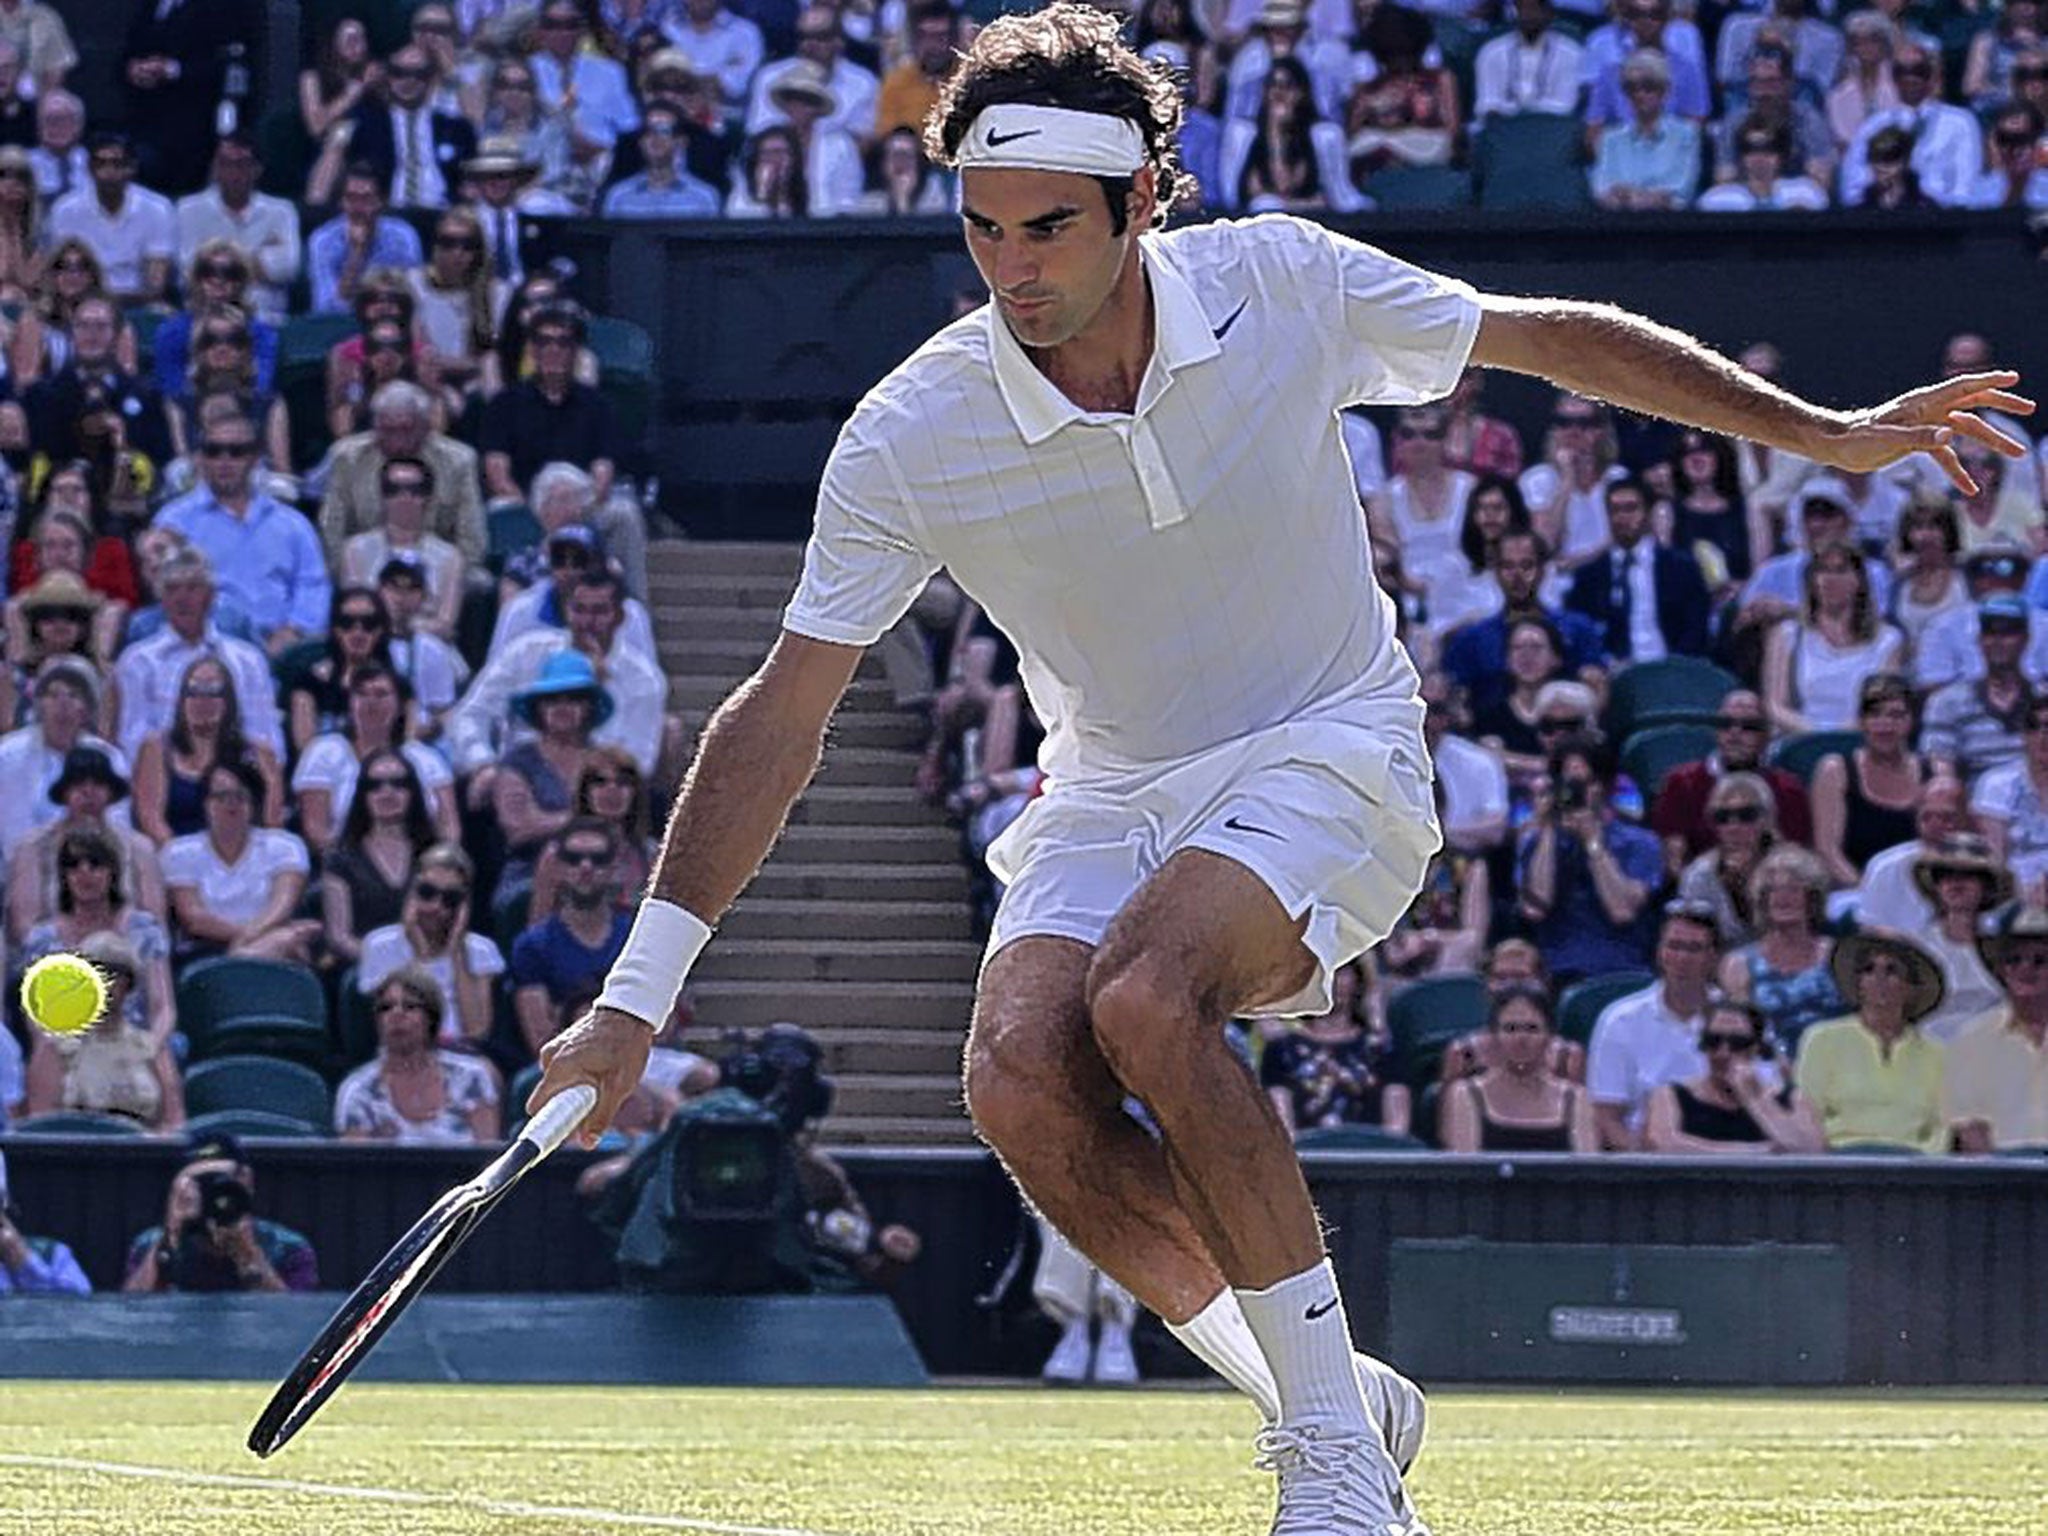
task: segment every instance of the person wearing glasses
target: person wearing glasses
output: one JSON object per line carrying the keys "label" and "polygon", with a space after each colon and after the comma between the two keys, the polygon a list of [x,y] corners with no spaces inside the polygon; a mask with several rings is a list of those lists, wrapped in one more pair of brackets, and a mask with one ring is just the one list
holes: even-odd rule
{"label": "person wearing glasses", "polygon": [[153,546],[168,545],[144,568],[157,602],[131,622],[130,634],[144,617],[156,621],[144,637],[130,640],[115,665],[121,708],[116,736],[124,753],[137,754],[148,735],[171,728],[189,667],[202,656],[217,659],[231,676],[248,738],[281,757],[285,749],[285,735],[268,658],[256,645],[226,631],[217,620],[217,596],[209,560],[179,535],[153,526],[138,539],[146,555]]}
{"label": "person wearing glasses", "polygon": [[626,69],[618,61],[583,46],[589,31],[580,0],[543,0],[534,34],[538,47],[526,57],[543,111],[562,114],[570,126],[570,154],[577,165],[588,166],[605,158],[619,139],[639,127],[639,113]]}
{"label": "person wearing glasses", "polygon": [[435,111],[431,98],[435,70],[425,50],[411,42],[397,49],[386,62],[384,97],[365,97],[346,120],[353,125],[348,151],[357,161],[374,169],[385,182],[390,208],[403,211],[447,208],[458,189],[459,165],[476,153],[476,131],[463,117]]}
{"label": "person wearing glasses", "polygon": [[2001,990],[1994,1005],[1966,1024],[1947,1045],[1944,1110],[1960,1152],[1983,1153],[2007,1148],[2048,1146],[2048,977],[2048,910],[2014,903],[1992,920],[1979,942],[1983,958]]}
{"label": "person wearing glasses", "polygon": [[1835,981],[1851,1010],[1847,1015],[1816,1024],[1798,1041],[1796,1083],[1818,1110],[1828,1151],[1912,1150],[1936,1156],[1950,1150],[1952,1132],[1945,1110],[1946,1049],[1919,1027],[1940,1006],[1945,990],[1939,965],[1914,938],[1885,930],[1867,929],[1841,939],[1830,963]]}
{"label": "person wearing glasses", "polygon": [[1549,744],[1546,778],[1537,783],[1532,819],[1520,835],[1516,864],[1518,908],[1559,984],[1641,966],[1650,953],[1651,898],[1665,885],[1662,851],[1654,835],[1617,817],[1609,805],[1613,787],[1601,745],[1589,735],[1570,734]]}
{"label": "person wearing glasses", "polygon": [[175,211],[168,198],[135,184],[136,164],[127,139],[116,133],[94,133],[88,145],[92,184],[57,201],[49,212],[49,238],[54,242],[76,237],[92,247],[104,268],[108,294],[124,303],[155,304],[164,300],[177,250]]}
{"label": "person wearing glasses", "polygon": [[426,518],[436,490],[433,468],[422,458],[399,456],[386,459],[378,474],[383,516],[382,525],[350,536],[343,545],[339,565],[340,580],[358,587],[373,582],[394,558],[402,558],[420,574],[427,588],[427,603],[413,615],[413,626],[446,639],[454,635],[467,577],[467,564],[460,549],[427,528]]}
{"label": "person wearing glasses", "polygon": [[59,815],[17,844],[7,858],[7,938],[17,944],[37,925],[53,920],[60,911],[61,884],[57,853],[69,833],[89,830],[111,838],[120,856],[119,877],[135,906],[168,923],[169,913],[155,844],[132,824],[130,809],[121,803],[129,797],[129,784],[106,751],[97,747],[76,746],[66,755],[63,769],[46,796]]}
{"label": "person wearing glasses", "polygon": [[1784,125],[1771,125],[1753,116],[1742,120],[1735,131],[1736,176],[1703,192],[1693,206],[1704,212],[1741,212],[1792,210],[1815,211],[1828,207],[1828,195],[1823,185],[1805,175],[1786,175],[1792,149],[1791,131]]}
{"label": "person wearing glasses", "polygon": [[165,397],[174,441],[182,458],[192,454],[214,422],[230,423],[238,413],[258,425],[265,484],[287,497],[297,492],[291,469],[292,427],[284,397],[264,387],[255,351],[254,320],[241,306],[223,303],[202,309],[195,322],[186,377],[179,389]]}
{"label": "person wearing glasses", "polygon": [[265,786],[257,815],[263,826],[282,825],[284,807],[283,777],[277,757],[266,745],[249,741],[244,729],[236,684],[228,667],[217,657],[202,654],[190,663],[180,681],[176,706],[168,730],[145,737],[136,754],[136,816],[139,828],[159,845],[205,828],[205,780],[211,767],[220,762],[248,762],[255,767]]}
{"label": "person wearing glasses", "polygon": [[1651,985],[1612,1001],[1598,1016],[1587,1047],[1585,1077],[1602,1146],[1610,1151],[1639,1150],[1651,1094],[1664,1084],[1696,1077],[1703,1064],[1698,1037],[1704,1020],[1719,952],[1715,912],[1699,903],[1673,902],[1664,907],[1653,960],[1655,978]]}
{"label": "person wearing glasses", "polygon": [[1866,116],[1845,155],[1840,174],[1840,200],[1844,206],[1861,205],[1873,183],[1873,164],[1881,135],[1893,135],[1884,147],[1894,149],[1903,133],[1906,153],[1898,158],[1900,169],[1910,168],[1919,191],[1927,200],[1944,207],[1961,206],[1982,170],[1982,134],[1975,114],[1941,99],[1939,53],[1909,40],[1895,50],[1891,71],[1899,103]]}
{"label": "person wearing glasses", "polygon": [[205,831],[172,839],[162,850],[162,871],[180,941],[177,951],[180,961],[221,954],[307,963],[322,926],[317,920],[297,918],[311,864],[305,844],[293,833],[261,826],[257,821],[267,789],[260,773],[251,762],[222,760],[208,768],[203,779]]}
{"label": "person wearing glasses", "polygon": [[471,930],[474,866],[466,853],[453,842],[440,842],[421,853],[414,867],[411,884],[397,922],[370,930],[363,938],[357,972],[357,990],[373,998],[385,980],[404,965],[417,964],[429,973],[451,1005],[437,1026],[441,1045],[477,1049],[488,1039],[494,1023],[493,994],[494,979],[505,971],[504,955],[490,938]]}
{"label": "person wearing glasses", "polygon": [[499,325],[511,286],[491,273],[483,225],[477,213],[466,207],[455,207],[442,214],[435,224],[428,265],[404,274],[414,296],[419,325],[430,353],[428,370],[444,392],[444,409],[451,419],[459,416],[470,398],[487,398],[498,390],[496,346]]}
{"label": "person wearing glasses", "polygon": [[525,1046],[535,1054],[569,1022],[569,1001],[601,982],[624,945],[634,914],[618,905],[618,843],[611,826],[587,817],[571,820],[556,837],[553,854],[562,871],[556,908],[549,913],[534,908],[528,928],[513,942],[510,966],[516,1017]]}
{"label": "person wearing glasses", "polygon": [[638,137],[644,169],[612,185],[602,197],[601,216],[613,219],[717,218],[723,210],[719,192],[684,169],[684,143],[681,120],[673,108],[651,107],[643,118]]}
{"label": "person wearing glasses", "polygon": [[366,933],[401,922],[417,859],[436,842],[437,834],[419,778],[403,753],[386,747],[372,752],[363,762],[356,793],[343,823],[341,835],[322,859],[321,892],[326,948],[343,964],[359,961]]}
{"label": "person wearing glasses", "polygon": [[[262,326],[257,332],[259,366],[267,376],[275,361],[277,327],[287,311],[287,291],[300,274],[303,256],[301,226],[297,208],[291,201],[256,190],[264,165],[259,145],[246,131],[221,136],[216,144],[208,186],[179,200],[175,206],[181,266],[194,277],[186,292],[211,298],[210,283],[232,283],[238,275],[246,291],[222,296],[253,309]],[[163,330],[154,339],[158,358],[162,362]]]}
{"label": "person wearing glasses", "polygon": [[379,596],[372,589],[352,583],[338,590],[324,652],[308,663],[286,685],[286,706],[294,757],[303,753],[314,737],[346,728],[349,711],[348,680],[355,667],[371,662],[391,666],[390,623]]}
{"label": "person wearing glasses", "polygon": [[1593,198],[1605,209],[1648,210],[1684,207],[1690,202],[1699,179],[1701,133],[1698,120],[1677,116],[1666,110],[1672,87],[1672,68],[1664,55],[1644,49],[1630,56],[1620,71],[1620,89],[1629,106],[1629,117],[1611,122],[1602,133],[1589,179]]}
{"label": "person wearing glasses", "polygon": [[1763,754],[1771,735],[1761,699],[1754,691],[1739,687],[1721,697],[1714,717],[1715,747],[1704,760],[1680,765],[1663,778],[1652,803],[1649,824],[1664,842],[1668,865],[1674,874],[1718,844],[1717,829],[1709,810],[1713,786],[1725,775],[1739,772],[1759,776],[1769,787],[1777,830],[1788,841],[1803,845],[1812,842],[1811,812],[1806,788],[1796,774],[1764,763]]}
{"label": "person wearing glasses", "polygon": [[2000,105],[1985,132],[1986,168],[1970,189],[1965,204],[1973,208],[2039,209],[2048,206],[2048,173],[2039,159],[2044,130],[2042,115],[2032,106],[2023,102]]}
{"label": "person wearing glasses", "polygon": [[[543,537],[536,545],[508,562],[499,585],[500,607],[488,650],[493,654],[533,631],[565,631],[576,587],[586,575],[613,572],[606,543],[591,521],[599,510],[592,500],[595,487],[592,478],[572,464],[550,463],[535,476],[531,494]],[[625,642],[652,665],[658,658],[651,616],[644,602],[624,595],[621,633]]]}
{"label": "person wearing glasses", "polygon": [[409,737],[409,699],[404,683],[387,663],[371,659],[355,665],[346,676],[347,717],[338,729],[314,737],[300,757],[291,779],[301,830],[311,846],[323,852],[333,844],[345,823],[359,786],[362,763],[380,749],[396,749],[406,757],[419,779],[432,820],[444,840],[459,840],[460,828],[452,774],[440,754]]}
{"label": "person wearing glasses", "polygon": [[320,540],[304,515],[254,487],[253,476],[260,449],[255,425],[245,417],[234,416],[210,424],[198,446],[203,485],[160,509],[153,522],[181,534],[206,555],[218,581],[248,615],[254,631],[273,657],[305,638],[323,633],[327,626],[332,588]]}
{"label": "person wearing glasses", "polygon": [[336,1091],[333,1120],[337,1134],[346,1141],[376,1141],[404,1145],[468,1144],[493,1140],[499,1135],[499,1082],[491,1066],[477,1054],[441,1048],[439,1041],[446,1002],[441,986],[423,966],[408,963],[384,978],[371,996],[378,1048],[374,1059],[346,1076]]}
{"label": "person wearing glasses", "polygon": [[1721,776],[1708,794],[1707,811],[1715,832],[1716,847],[1701,854],[1686,866],[1678,882],[1678,899],[1700,903],[1714,910],[1719,940],[1724,949],[1733,949],[1752,942],[1757,936],[1750,896],[1750,878],[1776,838],[1775,809],[1768,784],[1756,774],[1737,771]]}
{"label": "person wearing glasses", "polygon": [[1698,1049],[1707,1066],[1702,1073],[1657,1087],[1649,1097],[1642,1148],[1650,1152],[1694,1156],[1745,1156],[1818,1153],[1825,1147],[1818,1111],[1802,1091],[1776,1071],[1776,1056],[1762,1016],[1750,1006],[1714,993],[1698,1037]]}
{"label": "person wearing glasses", "polygon": [[1450,467],[1447,460],[1447,413],[1438,406],[1422,406],[1399,411],[1391,435],[1392,474],[1380,496],[1368,503],[1368,516],[1399,547],[1404,581],[1423,600],[1428,623],[1439,630],[1449,627],[1439,615],[1446,598],[1472,574],[1462,546],[1469,507],[1479,480],[1471,472]]}
{"label": "person wearing glasses", "polygon": [[[342,313],[348,311],[365,276],[375,268],[412,268],[425,259],[418,235],[410,224],[387,213],[386,180],[377,167],[362,161],[351,161],[338,169],[340,184],[338,214],[313,230],[307,238],[305,267],[311,287],[311,314]],[[330,138],[330,151],[313,170],[315,181],[343,151],[335,145],[338,134]],[[308,204],[325,202],[325,191],[309,185]]]}
{"label": "person wearing glasses", "polygon": [[[644,892],[657,846],[651,819],[651,799],[643,776],[631,756],[617,747],[601,746],[590,749],[576,783],[574,807],[576,818],[600,821],[614,830],[617,848],[618,900],[622,907],[631,908]],[[555,911],[565,870],[558,855],[559,843],[551,842],[535,869],[530,910]]]}
{"label": "person wearing glasses", "polygon": [[[277,322],[282,308],[263,312],[265,286],[252,281],[252,257],[233,239],[212,234],[197,243],[184,261],[186,307],[165,319],[152,336],[153,381],[167,398],[187,389],[194,358],[193,336],[204,315],[230,305],[242,314],[250,338],[255,370],[254,388],[266,394],[274,392],[280,333]],[[298,257],[295,245],[291,270],[296,275]],[[291,215],[296,239],[296,212]],[[260,237],[260,231],[250,230],[250,237]]]}

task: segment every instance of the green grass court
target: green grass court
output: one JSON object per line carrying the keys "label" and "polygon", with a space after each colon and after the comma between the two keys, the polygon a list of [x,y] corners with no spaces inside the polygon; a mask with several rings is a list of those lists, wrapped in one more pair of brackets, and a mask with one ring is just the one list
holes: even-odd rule
{"label": "green grass court", "polygon": [[[241,1445],[268,1385],[7,1383],[0,1384],[0,1533],[45,1536],[456,1536],[670,1531],[765,1536],[1264,1536],[1270,1484],[1249,1466],[1250,1408],[1221,1393],[1063,1394],[1001,1389],[901,1393],[350,1387],[280,1456],[259,1464]],[[1985,1398],[1935,1394],[1650,1395],[1448,1392],[1434,1394],[1430,1435],[1414,1487],[1440,1536],[2048,1536],[2048,1407],[2039,1394]]]}

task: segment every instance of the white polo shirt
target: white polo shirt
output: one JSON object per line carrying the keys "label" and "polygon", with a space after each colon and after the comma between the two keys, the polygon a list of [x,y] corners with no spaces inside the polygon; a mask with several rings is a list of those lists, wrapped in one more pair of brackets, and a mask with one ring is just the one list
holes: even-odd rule
{"label": "white polo shirt", "polygon": [[1659,1086],[1692,1078],[1705,1070],[1706,1062],[1697,1045],[1703,1017],[1682,1018],[1668,1006],[1661,981],[1615,1000],[1602,1011],[1593,1029],[1587,1051],[1586,1084],[1595,1104],[1625,1105],[1630,1128],[1641,1128],[1650,1094]]}
{"label": "white polo shirt", "polygon": [[1351,403],[1413,404],[1447,395],[1467,361],[1481,318],[1474,291],[1303,220],[1274,215],[1141,237],[1156,310],[1155,346],[1132,414],[1083,411],[1056,390],[990,305],[945,328],[869,393],[844,428],[826,468],[802,578],[782,621],[796,635],[845,644],[873,644],[943,564],[1020,650],[1022,679],[1048,733],[1040,764],[1056,779],[1083,780],[1147,770],[1345,700],[1386,701],[1414,728],[1416,674],[1394,640],[1392,607],[1377,585],[1337,413]]}

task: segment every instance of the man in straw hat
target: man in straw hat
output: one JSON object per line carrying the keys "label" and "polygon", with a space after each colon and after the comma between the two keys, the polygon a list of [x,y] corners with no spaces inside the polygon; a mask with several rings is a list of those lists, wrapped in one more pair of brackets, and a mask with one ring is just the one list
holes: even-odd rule
{"label": "man in straw hat", "polygon": [[1829,1149],[1916,1150],[1934,1155],[1948,1151],[1951,1134],[1942,1108],[1944,1048],[1921,1031],[1918,1024],[1940,1006],[1944,989],[1940,968],[1924,947],[1904,934],[1872,929],[1839,940],[1830,963],[1838,987],[1855,1009],[1849,1016],[1814,1025],[1800,1039],[1796,1083],[1820,1111]]}
{"label": "man in straw hat", "polygon": [[1939,964],[1944,980],[1944,1001],[1920,1023],[1924,1033],[1943,1043],[1952,1042],[1958,1033],[2003,1001],[2003,992],[1978,952],[1979,924],[1984,914],[2005,905],[2014,894],[2011,875],[1979,834],[1958,831],[1921,850],[1913,869],[1913,882],[1932,913],[1931,922],[1911,928]]}
{"label": "man in straw hat", "polygon": [[[1420,1401],[1353,1355],[1342,1296],[1291,1141],[1222,1035],[1226,1018],[1323,1013],[1333,972],[1392,931],[1440,846],[1414,671],[1377,583],[1336,412],[1352,403],[1410,404],[1445,396],[1472,363],[1538,375],[1632,408],[1861,471],[1926,450],[1959,477],[1959,437],[2025,450],[1976,421],[1975,406],[2020,402],[2011,373],[1976,374],[1855,411],[1828,410],[1786,393],[1678,333],[1606,305],[1485,295],[1306,221],[1286,217],[1151,231],[1186,188],[1173,151],[1183,103],[1177,82],[1126,47],[1116,18],[1077,4],[996,19],[975,38],[927,125],[927,152],[961,176],[966,245],[994,301],[949,325],[862,401],[827,462],[803,577],[768,660],[712,718],[673,816],[654,885],[595,1009],[547,1047],[535,1105],[580,1082],[600,1095],[581,1133],[592,1142],[639,1082],[653,1034],[718,921],[749,882],[817,764],[826,724],[864,654],[944,565],[1018,647],[1024,683],[1049,732],[1040,760],[1053,784],[989,851],[1008,887],[979,980],[964,1086],[975,1123],[1046,1218],[1263,1408],[1262,1462],[1280,1475],[1276,1536],[1415,1536],[1423,1530],[1398,1476]],[[1120,1113],[1127,1094],[1150,1106],[1157,1141]]]}
{"label": "man in straw hat", "polygon": [[2014,903],[1988,922],[1980,941],[1984,960],[2003,990],[2003,1000],[1968,1025],[1949,1045],[1945,1086],[1945,1112],[1961,1152],[1986,1152],[2005,1148],[2048,1146],[2048,910]]}

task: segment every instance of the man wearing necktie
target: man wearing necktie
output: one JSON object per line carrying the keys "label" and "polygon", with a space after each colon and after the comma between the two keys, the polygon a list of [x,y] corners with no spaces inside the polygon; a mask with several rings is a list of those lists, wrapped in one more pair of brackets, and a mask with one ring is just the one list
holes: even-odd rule
{"label": "man wearing necktie", "polygon": [[1602,625],[1610,655],[1634,663],[1659,660],[1673,653],[1702,654],[1706,651],[1709,596],[1697,562],[1689,552],[1663,548],[1650,535],[1650,502],[1645,486],[1632,476],[1610,481],[1604,493],[1611,536],[1608,554],[1581,567],[1566,598],[1566,607]]}

